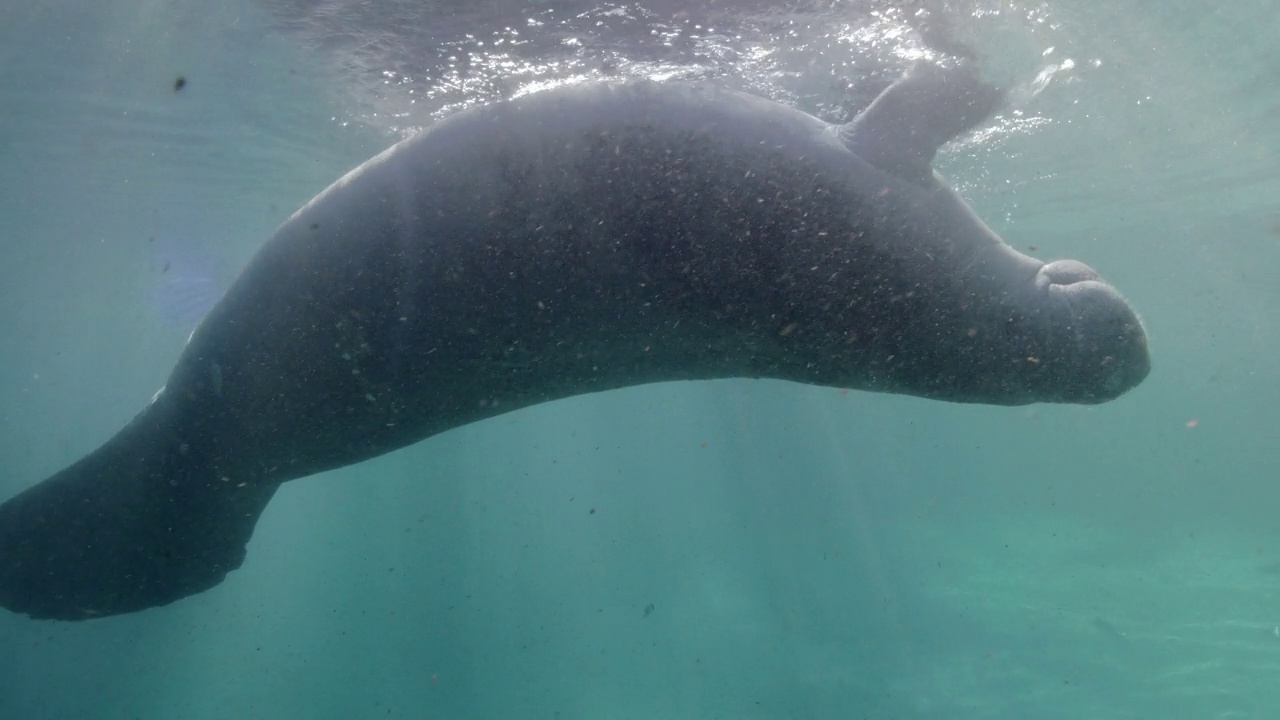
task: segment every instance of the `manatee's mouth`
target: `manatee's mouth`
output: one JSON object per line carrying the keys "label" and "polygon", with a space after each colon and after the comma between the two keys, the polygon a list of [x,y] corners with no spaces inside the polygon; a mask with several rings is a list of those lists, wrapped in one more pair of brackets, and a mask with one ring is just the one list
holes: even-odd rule
{"label": "manatee's mouth", "polygon": [[1038,288],[1047,293],[1054,312],[1055,345],[1060,349],[1062,361],[1054,374],[1055,402],[1100,403],[1116,398],[1140,384],[1150,372],[1150,360],[1146,332],[1136,313],[1120,293],[1104,281],[1088,266],[1073,260],[1060,260],[1045,265],[1038,271],[1035,282]]}

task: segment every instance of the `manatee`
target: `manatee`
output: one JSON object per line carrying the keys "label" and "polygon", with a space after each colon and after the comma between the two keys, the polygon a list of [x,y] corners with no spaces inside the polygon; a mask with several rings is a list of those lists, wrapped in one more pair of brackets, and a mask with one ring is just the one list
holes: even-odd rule
{"label": "manatee", "polygon": [[143,610],[204,591],[242,564],[256,521],[279,486],[287,481],[367,459],[462,425],[550,400],[652,382],[725,378],[768,378],[973,404],[1098,403],[1116,398],[1144,380],[1150,366],[1145,330],[1128,302],[1090,268],[1074,260],[1043,263],[1007,246],[931,168],[937,148],[989,118],[1003,97],[965,63],[915,66],[849,124],[832,124],[770,100],[703,85],[633,81],[574,85],[458,112],[358,166],[297,211],[266,243],[194,330],[164,387],[126,427],[87,457],[0,504],[0,606],[34,617],[73,620]]}

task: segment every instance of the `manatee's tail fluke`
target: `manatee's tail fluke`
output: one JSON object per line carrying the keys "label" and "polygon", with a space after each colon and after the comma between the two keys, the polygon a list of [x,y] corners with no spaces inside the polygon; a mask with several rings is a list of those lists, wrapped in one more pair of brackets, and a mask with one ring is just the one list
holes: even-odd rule
{"label": "manatee's tail fluke", "polygon": [[212,588],[241,563],[255,523],[275,491],[276,484],[258,484],[222,475],[211,455],[200,451],[200,437],[185,437],[171,404],[159,399],[118,434],[87,457],[0,505],[0,606],[41,619],[77,620],[143,610]]}

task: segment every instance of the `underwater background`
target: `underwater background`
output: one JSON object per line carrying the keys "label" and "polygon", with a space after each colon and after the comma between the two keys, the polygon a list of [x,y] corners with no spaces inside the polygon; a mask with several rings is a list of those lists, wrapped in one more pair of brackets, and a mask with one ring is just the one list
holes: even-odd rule
{"label": "underwater background", "polygon": [[[0,719],[87,718],[737,718],[1244,720],[1280,716],[1280,159],[1280,15],[1270,1],[991,2],[936,4],[1011,97],[1000,115],[942,153],[937,166],[1008,243],[1041,259],[1076,258],[1096,268],[1139,308],[1151,337],[1154,371],[1139,389],[1105,406],[979,407],[765,381],[660,384],[550,403],[445,433],[386,457],[284,485],[260,522],[244,566],[212,590],[159,609],[80,623],[39,622],[0,613]],[[892,2],[436,2],[17,0],[0,8],[0,491],[6,498],[73,462],[115,433],[163,383],[193,325],[275,227],[334,178],[409,133],[461,108],[569,82],[630,75],[707,80],[775,98],[833,121],[848,119],[924,50]]]}

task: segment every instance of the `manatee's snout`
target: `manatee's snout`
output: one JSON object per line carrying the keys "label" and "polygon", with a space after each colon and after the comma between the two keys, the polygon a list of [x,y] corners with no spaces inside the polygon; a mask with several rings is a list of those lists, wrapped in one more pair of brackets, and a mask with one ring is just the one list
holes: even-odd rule
{"label": "manatee's snout", "polygon": [[1036,285],[1047,292],[1055,311],[1054,344],[1062,353],[1055,361],[1054,386],[1058,391],[1057,402],[1100,403],[1116,398],[1141,383],[1151,370],[1146,332],[1132,307],[1112,286],[1101,280],[1097,273],[1082,263],[1071,260],[1061,260],[1047,264],[1038,271]]}

